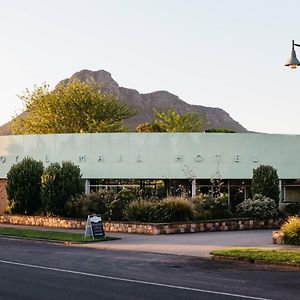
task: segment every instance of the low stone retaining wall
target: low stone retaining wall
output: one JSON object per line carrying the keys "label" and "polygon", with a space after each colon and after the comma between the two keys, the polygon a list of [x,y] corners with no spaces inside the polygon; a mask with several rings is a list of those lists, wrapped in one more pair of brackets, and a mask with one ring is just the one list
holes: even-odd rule
{"label": "low stone retaining wall", "polygon": [[279,231],[273,231],[272,234],[272,238],[273,244],[283,244],[283,236],[281,232]]}
{"label": "low stone retaining wall", "polygon": [[4,215],[0,215],[0,223],[7,224],[27,225],[38,226],[50,227],[59,228],[83,229],[85,228],[86,220],[74,219],[56,217],[38,216],[30,216],[18,215],[2,214]]}
{"label": "low stone retaining wall", "polygon": [[[259,229],[278,229],[282,220],[280,219],[270,219],[262,220],[248,219],[238,219],[216,220],[194,222],[178,223],[147,223],[125,222],[120,222],[112,221],[104,222],[104,227],[105,231],[110,232],[137,233],[155,235],[162,234],[185,233],[201,232],[224,231]],[[5,215],[0,215],[0,223],[10,224],[27,225],[61,228],[85,229],[86,220],[40,216],[27,216],[3,214]]]}

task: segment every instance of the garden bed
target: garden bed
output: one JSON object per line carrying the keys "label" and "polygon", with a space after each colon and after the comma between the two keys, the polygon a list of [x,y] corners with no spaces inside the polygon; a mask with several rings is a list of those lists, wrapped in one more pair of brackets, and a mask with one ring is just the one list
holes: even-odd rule
{"label": "garden bed", "polygon": [[[246,218],[235,218],[233,219],[199,221],[171,223],[149,223],[127,222],[108,221],[104,223],[104,228],[106,232],[135,233],[155,235],[162,234],[187,233],[201,232],[224,231],[260,229],[278,229],[282,221],[280,218],[273,219],[273,218],[261,220]],[[55,217],[37,216],[29,216],[5,214],[0,216],[0,223],[39,226],[61,228],[70,228],[83,229],[85,228],[86,220]]]}

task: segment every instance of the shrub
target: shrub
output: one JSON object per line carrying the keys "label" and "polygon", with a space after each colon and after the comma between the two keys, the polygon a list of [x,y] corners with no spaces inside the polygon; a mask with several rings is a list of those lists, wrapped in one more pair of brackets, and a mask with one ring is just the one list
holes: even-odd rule
{"label": "shrub", "polygon": [[124,213],[125,209],[131,201],[132,201],[137,198],[136,196],[131,190],[127,189],[123,189],[113,198],[110,199],[112,200],[108,203],[109,217],[110,220],[123,220],[124,218]]}
{"label": "shrub", "polygon": [[177,197],[168,197],[161,201],[158,205],[156,213],[154,219],[157,222],[167,223],[170,222],[175,222],[188,221],[193,219],[193,209],[192,204],[189,200]]}
{"label": "shrub", "polygon": [[298,202],[293,202],[295,203],[291,203],[287,204],[285,208],[285,212],[289,215],[299,215],[300,213],[300,203]]}
{"label": "shrub", "polygon": [[42,161],[37,161],[29,157],[26,157],[20,162],[12,166],[7,175],[7,187],[6,187],[9,203],[9,208],[12,213],[16,213],[29,215],[37,212],[41,207],[41,177],[44,169]]}
{"label": "shrub", "polygon": [[228,205],[228,196],[226,195],[222,195],[214,199],[213,197],[204,195],[193,199],[194,217],[197,220],[202,220],[217,219],[228,218],[232,216],[231,212]]}
{"label": "shrub", "polygon": [[300,245],[300,217],[289,217],[287,221],[282,225],[280,230],[283,236],[283,240],[284,244],[299,245]]}
{"label": "shrub", "polygon": [[279,190],[277,170],[272,167],[273,166],[264,165],[260,165],[258,168],[253,170],[252,186],[251,189],[253,195],[258,194],[268,197],[275,200],[277,203],[279,199]]}
{"label": "shrub", "polygon": [[85,218],[91,214],[99,214],[105,219],[109,219],[109,203],[115,199],[115,193],[111,191],[103,190],[98,190],[100,191],[90,193],[86,195],[84,194],[78,195],[71,197],[67,203],[68,213],[69,217],[81,217]]}
{"label": "shrub", "polygon": [[67,216],[69,215],[67,203],[71,198],[72,196],[77,195],[83,193],[84,189],[83,180],[81,179],[80,168],[71,162],[63,162],[61,166],[59,163],[51,163],[45,170],[42,176],[42,193],[43,207],[46,213],[52,215]]}
{"label": "shrub", "polygon": [[275,201],[265,196],[259,195],[261,194],[258,194],[254,195],[253,199],[248,199],[236,206],[236,213],[238,216],[245,217],[261,218],[260,219],[276,216],[278,213],[277,205]]}
{"label": "shrub", "polygon": [[154,222],[155,220],[155,214],[157,209],[158,203],[153,201],[145,200],[138,200],[130,203],[129,204],[125,209],[125,219],[130,221],[149,222]]}
{"label": "shrub", "polygon": [[74,218],[85,218],[86,216],[87,215],[83,214],[83,206],[86,194],[82,194],[80,195],[76,195],[71,197],[68,201],[66,205],[68,213],[68,216]]}

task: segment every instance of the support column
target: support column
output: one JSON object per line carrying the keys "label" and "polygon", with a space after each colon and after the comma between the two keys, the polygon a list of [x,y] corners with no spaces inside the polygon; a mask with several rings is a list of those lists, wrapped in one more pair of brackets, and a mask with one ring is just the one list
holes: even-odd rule
{"label": "support column", "polygon": [[192,197],[196,197],[196,179],[194,176],[192,179]]}
{"label": "support column", "polygon": [[283,180],[279,179],[279,204],[282,203],[283,198],[282,187],[282,181]]}
{"label": "support column", "polygon": [[90,194],[90,181],[91,180],[87,179],[85,181],[85,194]]}
{"label": "support column", "polygon": [[230,195],[230,180],[228,179],[227,187],[228,201],[228,207],[231,208]]}

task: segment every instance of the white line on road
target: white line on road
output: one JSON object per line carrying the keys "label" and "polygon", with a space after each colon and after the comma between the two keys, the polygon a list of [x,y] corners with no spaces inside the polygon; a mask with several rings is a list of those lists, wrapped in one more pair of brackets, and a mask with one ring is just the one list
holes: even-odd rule
{"label": "white line on road", "polygon": [[234,297],[247,299],[260,300],[271,300],[271,299],[242,295],[223,292],[214,291],[194,288],[179,286],[172,285],[160,283],[137,280],[124,278],[109,276],[97,274],[83,272],[63,269],[49,267],[29,264],[22,263],[10,261],[0,260],[0,263],[20,266],[39,269],[54,271],[58,272],[69,273],[73,274],[93,277],[112,280],[119,281],[148,285],[162,287],[184,290],[203,293],[214,294]]}

